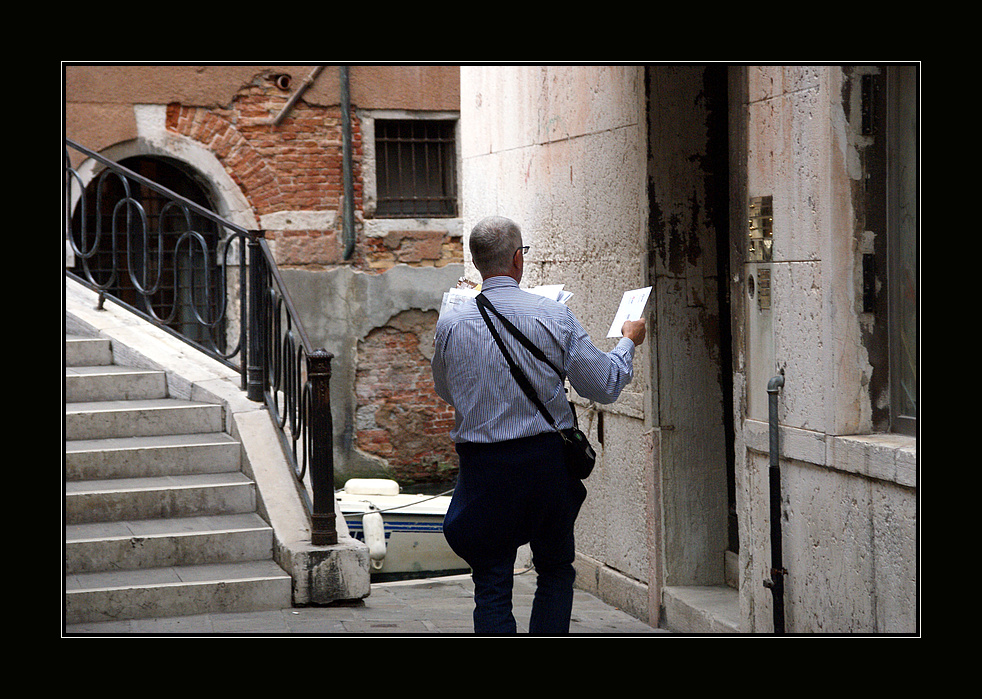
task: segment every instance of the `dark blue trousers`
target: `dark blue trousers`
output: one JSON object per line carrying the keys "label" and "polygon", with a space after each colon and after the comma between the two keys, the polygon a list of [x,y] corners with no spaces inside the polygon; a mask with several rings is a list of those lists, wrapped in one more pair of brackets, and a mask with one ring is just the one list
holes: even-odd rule
{"label": "dark blue trousers", "polygon": [[568,473],[564,461],[562,440],[555,432],[532,437],[485,445],[467,443],[457,444],[460,459],[458,480],[444,523],[444,533],[452,549],[471,566],[475,590],[474,632],[483,634],[516,632],[516,623],[512,611],[514,565],[518,547],[530,543],[537,580],[529,627],[532,634],[568,634],[572,606],[575,556],[573,526],[587,492],[582,482]]}

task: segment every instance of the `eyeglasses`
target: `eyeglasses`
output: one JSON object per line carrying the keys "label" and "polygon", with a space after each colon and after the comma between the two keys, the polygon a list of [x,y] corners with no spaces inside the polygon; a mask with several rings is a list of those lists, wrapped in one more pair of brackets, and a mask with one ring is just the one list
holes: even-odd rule
{"label": "eyeglasses", "polygon": [[527,245],[519,248],[517,249],[520,250],[523,254],[523,255],[527,254],[531,246]]}

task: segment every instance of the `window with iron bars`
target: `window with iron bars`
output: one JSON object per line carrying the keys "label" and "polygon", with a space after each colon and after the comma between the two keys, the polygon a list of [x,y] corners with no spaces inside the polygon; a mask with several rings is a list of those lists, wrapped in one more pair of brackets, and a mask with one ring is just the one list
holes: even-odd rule
{"label": "window with iron bars", "polygon": [[382,217],[453,217],[457,215],[455,122],[446,120],[377,120],[375,124],[377,195],[376,215]]}

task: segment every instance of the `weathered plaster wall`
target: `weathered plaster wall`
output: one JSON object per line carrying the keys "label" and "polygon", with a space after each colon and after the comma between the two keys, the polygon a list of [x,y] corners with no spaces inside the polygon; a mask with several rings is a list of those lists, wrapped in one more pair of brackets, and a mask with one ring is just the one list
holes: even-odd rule
{"label": "weathered plaster wall", "polygon": [[744,266],[743,282],[764,268],[771,270],[771,310],[762,310],[749,299],[746,305],[746,365],[742,381],[746,408],[738,450],[738,486],[741,490],[741,606],[752,631],[771,629],[772,594],[759,583],[770,576],[767,416],[766,381],[780,371],[786,378],[779,398],[780,446],[783,487],[782,519],[788,631],[795,632],[910,632],[916,628],[916,440],[888,435],[864,435],[870,428],[869,366],[861,335],[855,280],[859,246],[854,230],[856,180],[861,174],[856,155],[855,118],[843,101],[843,70],[829,66],[766,66],[749,68],[747,195],[773,195],[774,214],[774,262]]}
{"label": "weathered plaster wall", "polygon": [[[208,65],[120,65],[94,64],[66,66],[64,76],[68,136],[96,150],[124,139],[117,135],[100,139],[99,135],[112,133],[134,135],[131,104],[155,105],[178,104],[211,108],[229,106],[238,92],[279,76],[287,76],[290,80],[279,90],[285,97],[298,90],[313,73],[317,66],[238,64]],[[362,109],[438,110],[457,111],[459,103],[459,82],[457,66],[416,66],[378,65],[350,67],[351,102]],[[339,105],[339,66],[325,66],[304,92],[303,102],[322,107]],[[274,116],[278,109],[266,116]]]}
{"label": "weathered plaster wall", "polygon": [[[599,348],[610,349],[615,341],[604,338],[624,291],[646,285],[644,114],[644,68],[637,66],[462,66],[461,71],[461,108],[465,235],[480,218],[492,214],[506,215],[521,224],[525,243],[530,245],[523,286],[562,282],[574,295],[568,303]],[[616,404],[596,409],[580,401],[580,421],[599,450],[598,466],[587,482],[588,497],[577,526],[578,549],[582,553],[579,584],[589,587],[609,586],[608,596],[616,597],[639,616],[647,618],[647,592],[637,584],[647,580],[649,523],[646,482],[651,463],[650,440],[644,438],[646,412],[643,398],[648,386],[646,343],[635,358],[636,377]],[[469,278],[480,279],[470,264],[465,242],[465,264]],[[597,431],[603,414],[603,441]]]}
{"label": "weathered plaster wall", "polygon": [[[400,480],[453,478],[448,468],[457,464],[449,437],[449,426],[418,445],[419,434],[400,435],[406,422],[398,417],[413,395],[419,410],[418,395],[432,393],[432,376],[428,373],[433,329],[444,291],[452,286],[464,271],[459,263],[440,267],[414,268],[401,264],[382,274],[368,274],[345,267],[324,271],[284,270],[280,271],[299,310],[313,345],[333,353],[331,395],[335,437],[335,466],[337,486],[352,477],[391,477]],[[369,372],[366,346],[379,331],[401,333],[408,329],[417,339],[407,356],[404,370],[387,369],[379,385],[357,375],[360,370]],[[419,461],[409,464],[401,457],[389,461],[390,454],[372,444],[380,426],[385,429],[387,420],[400,436],[400,446],[410,446]],[[404,390],[403,400],[393,401],[402,383],[419,379],[419,363],[425,362],[425,386]],[[429,414],[435,418],[446,412],[434,393],[414,418]],[[359,365],[359,354],[365,361],[365,367]]]}

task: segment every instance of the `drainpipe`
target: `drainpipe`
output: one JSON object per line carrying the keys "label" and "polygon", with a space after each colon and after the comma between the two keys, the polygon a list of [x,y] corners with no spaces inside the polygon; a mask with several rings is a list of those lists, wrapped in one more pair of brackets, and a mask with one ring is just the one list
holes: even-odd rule
{"label": "drainpipe", "polygon": [[771,578],[764,581],[764,586],[771,590],[773,599],[773,625],[775,634],[783,635],[785,631],[784,598],[784,577],[787,573],[783,566],[781,511],[781,483],[780,476],[777,403],[779,391],[784,384],[784,377],[782,373],[770,379],[767,386],[769,414],[769,459],[770,510],[771,568]]}
{"label": "drainpipe", "polygon": [[324,67],[319,65],[312,71],[297,90],[291,97],[286,105],[281,110],[277,116],[272,121],[273,125],[279,125],[280,123],[304,93],[313,83]]}
{"label": "drainpipe", "polygon": [[342,118],[343,156],[343,186],[344,190],[343,215],[343,235],[344,247],[343,260],[349,260],[354,252],[353,211],[352,140],[352,130],[350,114],[350,105],[349,66],[340,66],[340,95]]}

